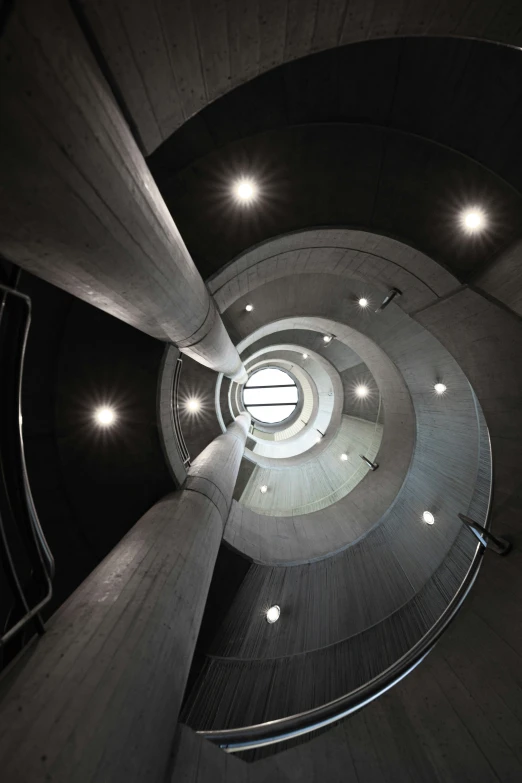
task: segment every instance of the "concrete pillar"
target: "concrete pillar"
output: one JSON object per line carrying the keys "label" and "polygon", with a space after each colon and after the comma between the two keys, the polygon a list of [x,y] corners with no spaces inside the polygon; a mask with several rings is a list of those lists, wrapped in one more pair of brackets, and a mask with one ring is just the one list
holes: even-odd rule
{"label": "concrete pillar", "polygon": [[9,14],[0,44],[0,87],[2,98],[0,133],[0,164],[3,176],[0,200],[0,253],[20,266],[159,339],[172,342],[197,361],[238,380],[245,379],[244,368],[203,281],[186,248],[108,86],[101,73],[66,0],[18,0]]}
{"label": "concrete pillar", "polygon": [[248,431],[250,417],[243,413],[203,451],[191,468],[185,489],[167,496],[148,512],[52,618],[45,636],[32,646],[0,682],[0,777],[7,782],[50,781],[64,783],[164,783],[171,759],[176,724],[210,583]]}

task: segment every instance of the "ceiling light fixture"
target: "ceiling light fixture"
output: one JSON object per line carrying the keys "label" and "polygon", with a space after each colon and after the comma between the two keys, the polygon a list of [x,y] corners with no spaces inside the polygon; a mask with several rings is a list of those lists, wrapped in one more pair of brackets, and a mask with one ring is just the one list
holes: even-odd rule
{"label": "ceiling light fixture", "polygon": [[253,311],[254,308],[252,304],[247,304],[245,308],[246,311],[249,312]]}
{"label": "ceiling light fixture", "polygon": [[445,384],[439,382],[435,384],[434,388],[436,392],[438,395],[442,395],[446,392],[447,388]]}
{"label": "ceiling light fixture", "polygon": [[303,353],[302,356],[303,359],[307,359],[308,358],[308,354],[307,353]]}
{"label": "ceiling light fixture", "polygon": [[341,461],[347,461],[348,459],[348,455],[346,453],[342,453],[340,457]]}
{"label": "ceiling light fixture", "polygon": [[361,384],[356,387],[355,391],[356,395],[360,398],[363,398],[367,396],[369,392],[369,390],[367,386]]}
{"label": "ceiling light fixture", "polygon": [[268,488],[267,485],[262,485],[260,488],[260,492],[263,494],[267,493]]}
{"label": "ceiling light fixture", "polygon": [[487,221],[485,213],[482,209],[474,207],[464,210],[461,214],[461,223],[462,227],[467,233],[471,234],[480,232],[486,227]]}
{"label": "ceiling light fixture", "polygon": [[252,203],[256,198],[258,194],[258,188],[256,184],[252,179],[246,178],[241,178],[235,182],[233,189],[235,195],[238,202],[245,204]]}
{"label": "ceiling light fixture", "polygon": [[330,335],[324,335],[323,337],[323,341],[326,343],[330,343],[332,340],[332,336]]}
{"label": "ceiling light fixture", "polygon": [[435,518],[433,514],[429,511],[424,511],[422,517],[423,521],[428,524],[433,525],[435,521]]}
{"label": "ceiling light fixture", "polygon": [[186,405],[187,409],[191,412],[196,412],[200,410],[201,405],[200,401],[194,398],[192,398],[187,401]]}
{"label": "ceiling light fixture", "polygon": [[110,426],[115,422],[116,418],[115,412],[111,408],[105,407],[101,407],[96,410],[94,416],[97,423],[103,426]]}
{"label": "ceiling light fixture", "polygon": [[274,605],[267,610],[266,615],[266,619],[269,624],[273,624],[279,619],[280,615],[280,608],[278,605]]}
{"label": "ceiling light fixture", "polygon": [[369,304],[368,299],[367,299],[363,297],[358,300],[358,303],[361,308],[366,308],[368,305]]}

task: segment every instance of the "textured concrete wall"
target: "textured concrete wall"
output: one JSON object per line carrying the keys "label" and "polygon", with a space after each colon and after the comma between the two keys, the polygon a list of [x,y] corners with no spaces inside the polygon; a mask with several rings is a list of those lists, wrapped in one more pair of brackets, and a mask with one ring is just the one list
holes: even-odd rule
{"label": "textured concrete wall", "polygon": [[[327,507],[352,491],[359,481],[363,479],[370,469],[360,458],[360,453],[372,460],[376,458],[382,438],[382,425],[354,417],[343,415],[338,431],[326,449],[315,456],[311,456],[299,466],[282,468],[257,466],[239,500],[240,504],[262,515],[277,517],[292,517],[314,512]],[[259,489],[262,484],[269,488],[263,495]],[[347,454],[348,461],[341,461],[340,457],[343,452]]]}
{"label": "textured concrete wall", "polygon": [[521,592],[522,541],[518,517],[517,533],[511,528],[516,548],[507,559],[488,552],[476,585],[458,617],[425,661],[410,675],[385,695],[325,734],[285,752],[252,764],[227,754],[199,738],[188,727],[181,727],[172,781],[186,778],[195,783],[208,783],[216,779],[245,783],[292,783],[296,780],[314,783],[327,779],[333,783],[413,783],[421,780],[427,783],[474,781],[489,783],[516,783],[522,775],[522,725],[520,672],[522,665]]}
{"label": "textured concrete wall", "polygon": [[240,84],[274,67],[315,52],[359,41],[400,36],[457,36],[502,42],[517,46],[521,45],[522,11],[505,0],[492,5],[476,0],[458,0],[449,6],[444,2],[403,4],[394,0],[379,0],[355,5],[347,0],[298,0],[282,0],[276,3],[253,0],[243,5],[227,0],[210,5],[204,2],[163,3],[152,10],[144,0],[125,5],[121,2],[101,3],[96,0],[82,0],[82,4],[104,58],[133,120],[143,144],[148,153],[159,146],[176,128],[206,105]]}
{"label": "textured concrete wall", "polygon": [[[262,562],[295,562],[307,552],[309,557],[317,557],[349,543],[355,540],[377,522],[397,495],[409,464],[409,453],[405,448],[408,420],[405,416],[411,404],[408,393],[412,396],[417,420],[416,473],[411,470],[413,493],[418,497],[425,478],[424,503],[436,506],[448,490],[456,501],[466,504],[475,480],[477,449],[477,425],[475,409],[468,382],[449,353],[422,328],[393,305],[378,316],[345,306],[352,293],[345,289],[341,296],[332,275],[303,275],[266,284],[266,303],[262,314],[268,321],[290,312],[327,312],[352,324],[354,328],[344,327],[337,322],[316,318],[315,327],[321,332],[334,333],[354,347],[369,367],[382,392],[385,424],[381,450],[378,456],[379,471],[365,478],[352,494],[324,512],[312,528],[304,517],[293,520],[291,536],[281,523],[267,536],[269,523],[257,517],[251,519],[235,505],[227,526],[226,537],[233,547]],[[277,323],[278,328],[302,327],[313,322],[294,317]],[[432,387],[438,378],[446,381],[450,393],[442,398],[436,396]],[[373,341],[366,344],[361,332],[365,332]],[[277,328],[273,325],[262,329],[260,333]]]}

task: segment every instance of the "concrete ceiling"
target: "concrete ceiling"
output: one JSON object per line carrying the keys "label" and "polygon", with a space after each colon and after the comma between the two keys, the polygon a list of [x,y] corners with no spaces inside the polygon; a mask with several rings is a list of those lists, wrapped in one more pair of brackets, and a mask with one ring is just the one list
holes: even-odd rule
{"label": "concrete ceiling", "polygon": [[254,1],[244,4],[223,0],[209,4],[201,0],[156,4],[151,12],[150,4],[145,2],[100,3],[96,0],[82,0],[80,17],[97,41],[100,56],[144,150],[151,152],[192,116],[234,88],[282,64],[294,61],[316,52],[362,41],[413,36],[448,36],[506,43],[515,47],[521,44],[522,10],[507,0],[491,4],[476,0],[457,0],[449,5],[441,0],[431,3],[404,3],[399,0],[376,0],[372,3],[353,4],[347,0],[308,0]]}

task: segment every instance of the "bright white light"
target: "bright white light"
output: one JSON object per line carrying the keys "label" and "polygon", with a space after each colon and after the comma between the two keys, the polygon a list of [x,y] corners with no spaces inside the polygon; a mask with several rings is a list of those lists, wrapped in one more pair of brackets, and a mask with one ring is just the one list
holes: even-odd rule
{"label": "bright white light", "polygon": [[292,415],[298,402],[298,390],[294,379],[284,371],[277,368],[266,368],[252,373],[243,390],[243,401],[246,408],[251,415],[259,421],[272,424],[281,422]]}
{"label": "bright white light", "polygon": [[104,407],[98,408],[95,412],[95,418],[98,423],[103,426],[109,426],[114,423],[116,417],[114,412],[111,408]]}
{"label": "bright white light", "polygon": [[446,385],[442,383],[436,383],[434,387],[435,390],[438,395],[441,395],[445,393],[447,389]]}
{"label": "bright white light", "polygon": [[245,308],[245,310],[248,312],[250,312],[254,309],[252,304],[247,304]]}
{"label": "bright white light", "polygon": [[200,410],[201,405],[200,401],[194,398],[192,398],[187,401],[186,405],[187,409],[191,412],[196,412]]}
{"label": "bright white light", "polygon": [[342,453],[340,458],[342,462],[343,461],[347,461],[348,459],[348,455],[346,453]]}
{"label": "bright white light", "polygon": [[368,387],[364,385],[358,385],[355,390],[356,395],[360,398],[363,398],[367,396],[369,392]]}
{"label": "bright white light", "polygon": [[279,619],[280,615],[280,607],[277,605],[273,605],[275,606],[270,607],[266,613],[266,619],[268,623],[273,624]]}
{"label": "bright white light", "polygon": [[256,183],[252,179],[244,178],[235,182],[233,190],[237,200],[243,203],[251,203],[257,196],[258,190]]}
{"label": "bright white light", "polygon": [[431,525],[434,524],[435,520],[434,515],[429,511],[424,511],[422,517],[424,522]]}
{"label": "bright white light", "polygon": [[308,358],[308,354],[307,353],[303,353],[302,356],[303,359],[307,359]]}
{"label": "bright white light", "polygon": [[268,489],[267,485],[262,485],[260,488],[260,492],[263,494],[265,494],[266,493]]}
{"label": "bright white light", "polygon": [[316,443],[320,443],[322,439],[322,435],[320,434],[319,433],[316,439]]}
{"label": "bright white light", "polygon": [[325,335],[323,336],[323,340],[326,344],[327,343],[331,342],[332,338],[333,337],[329,335]]}
{"label": "bright white light", "polygon": [[461,223],[464,230],[468,233],[477,233],[485,228],[487,223],[486,216],[483,210],[479,208],[472,208],[466,210],[461,213]]}
{"label": "bright white light", "polygon": [[361,308],[365,308],[367,307],[369,303],[367,299],[365,298],[360,298],[358,301],[358,303]]}

